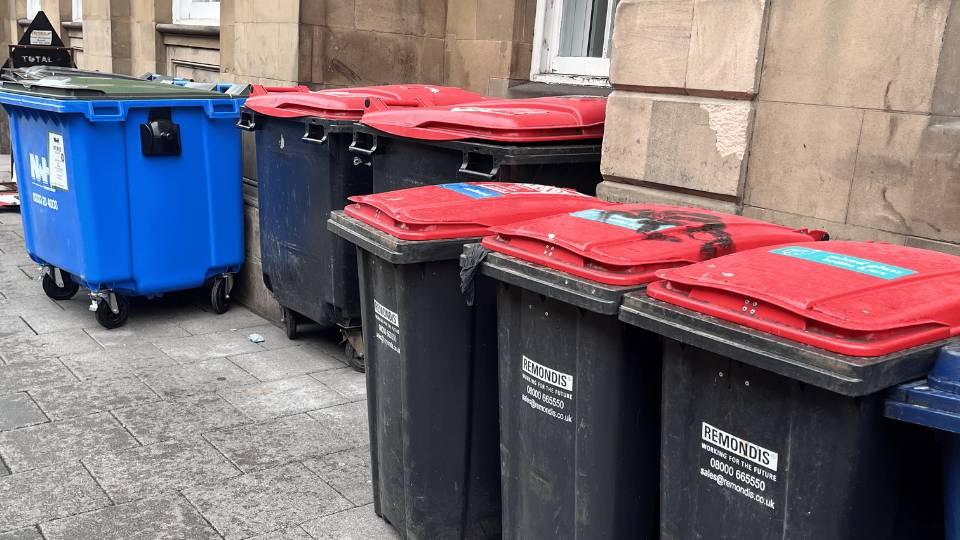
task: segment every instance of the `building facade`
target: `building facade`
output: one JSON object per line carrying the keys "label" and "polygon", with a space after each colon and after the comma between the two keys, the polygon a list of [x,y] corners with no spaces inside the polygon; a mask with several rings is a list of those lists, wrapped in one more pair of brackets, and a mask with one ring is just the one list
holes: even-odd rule
{"label": "building facade", "polygon": [[[0,0],[3,39],[13,43],[37,9],[43,9],[69,45],[76,47],[79,67],[138,75],[151,71],[206,81],[243,82],[323,88],[411,82],[458,86],[491,95],[610,94],[599,194],[611,200],[666,202],[725,210],[789,225],[824,228],[840,239],[875,240],[960,253],[960,0],[219,0]],[[246,164],[249,262],[242,295],[262,312],[276,317],[278,312],[259,282],[255,166]]]}

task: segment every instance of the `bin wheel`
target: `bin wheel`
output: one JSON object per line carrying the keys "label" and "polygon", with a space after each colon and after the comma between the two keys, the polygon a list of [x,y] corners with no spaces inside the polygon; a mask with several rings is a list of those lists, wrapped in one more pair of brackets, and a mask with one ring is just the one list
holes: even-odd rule
{"label": "bin wheel", "polygon": [[215,314],[222,314],[228,311],[230,307],[230,299],[227,292],[227,284],[224,278],[218,277],[213,282],[210,293],[210,303]]}
{"label": "bin wheel", "polygon": [[60,271],[63,283],[63,287],[58,286],[52,272],[44,274],[42,278],[42,286],[44,291],[49,298],[56,300],[69,300],[79,291],[79,285],[71,277],[67,272]]}
{"label": "bin wheel", "polygon": [[298,323],[298,314],[289,308],[283,307],[282,310],[282,315],[285,326],[286,337],[290,340],[295,340],[298,335],[297,327]]}
{"label": "bin wheel", "polygon": [[110,329],[118,328],[124,325],[127,321],[130,310],[130,303],[127,297],[119,295],[115,295],[118,311],[117,313],[113,313],[108,300],[105,299],[99,302],[96,312],[96,318],[98,323],[105,328]]}
{"label": "bin wheel", "polygon": [[350,341],[346,341],[344,347],[344,354],[350,367],[354,369],[356,372],[365,373],[366,369],[364,356],[358,352]]}

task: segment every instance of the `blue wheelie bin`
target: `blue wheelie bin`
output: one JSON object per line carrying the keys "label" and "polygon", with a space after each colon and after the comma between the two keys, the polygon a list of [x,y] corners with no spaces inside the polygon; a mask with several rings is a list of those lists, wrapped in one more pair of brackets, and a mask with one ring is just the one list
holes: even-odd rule
{"label": "blue wheelie bin", "polygon": [[240,136],[235,127],[241,101],[212,92],[134,79],[64,74],[40,79],[16,79],[0,83],[0,102],[9,114],[16,176],[21,195],[25,245],[30,257],[44,268],[43,287],[49,297],[61,300],[73,297],[81,286],[88,288],[98,323],[110,329],[125,324],[132,296],[156,297],[169,292],[209,285],[212,309],[219,314],[228,310],[233,277],[243,262]]}
{"label": "blue wheelie bin", "polygon": [[938,431],[943,457],[944,528],[946,540],[960,540],[960,341],[942,347],[932,370],[926,379],[902,385],[892,389],[885,403],[885,415],[890,418],[928,427]]}

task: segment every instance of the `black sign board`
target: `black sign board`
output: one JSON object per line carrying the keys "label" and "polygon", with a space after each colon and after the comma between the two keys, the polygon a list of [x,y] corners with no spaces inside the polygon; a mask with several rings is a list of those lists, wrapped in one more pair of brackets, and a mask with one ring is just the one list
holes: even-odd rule
{"label": "black sign board", "polygon": [[16,45],[10,45],[9,59],[4,67],[18,68],[45,65],[61,67],[76,67],[73,55],[73,49],[65,46],[63,41],[55,30],[43,11],[39,11]]}

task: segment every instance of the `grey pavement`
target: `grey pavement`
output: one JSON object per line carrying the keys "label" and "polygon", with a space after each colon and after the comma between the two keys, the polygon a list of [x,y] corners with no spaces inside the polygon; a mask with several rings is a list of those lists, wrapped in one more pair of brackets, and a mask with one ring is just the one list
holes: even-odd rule
{"label": "grey pavement", "polygon": [[[208,310],[204,294],[177,294],[153,301],[135,301],[128,325],[113,331],[101,328],[90,311],[84,291],[68,302],[47,299],[24,250],[19,213],[0,210],[0,540],[97,538],[282,539],[394,539],[398,535],[373,513],[364,378],[346,367],[336,336],[320,332],[292,342],[265,320],[238,304],[219,317]],[[254,332],[267,338],[255,344],[247,337]]]}

